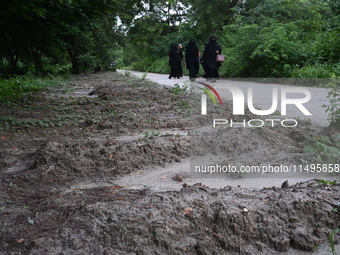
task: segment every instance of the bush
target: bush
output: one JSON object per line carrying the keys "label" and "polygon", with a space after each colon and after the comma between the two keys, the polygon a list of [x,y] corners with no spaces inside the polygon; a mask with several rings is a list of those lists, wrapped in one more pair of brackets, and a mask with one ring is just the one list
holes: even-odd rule
{"label": "bush", "polygon": [[169,73],[170,68],[168,64],[169,61],[168,58],[159,58],[154,61],[148,69],[149,72],[165,74]]}
{"label": "bush", "polygon": [[[7,79],[7,78],[11,77],[12,74],[13,76],[13,68],[10,63],[6,58],[2,58],[1,60],[0,58],[0,77]],[[27,72],[28,68],[24,63],[19,60],[17,64],[17,68],[16,73],[19,74],[23,75],[24,74]]]}
{"label": "bush", "polygon": [[143,72],[148,71],[148,69],[151,65],[153,62],[153,58],[151,57],[147,57],[139,61],[135,62],[132,63],[129,68],[132,70],[136,71],[140,71]]}
{"label": "bush", "polygon": [[65,75],[70,73],[72,69],[72,67],[71,63],[65,64],[64,65],[52,63],[55,61],[53,59],[45,57],[42,58],[43,68],[43,72],[46,73],[53,75]]}
{"label": "bush", "polygon": [[333,89],[328,92],[328,96],[327,97],[329,100],[329,104],[321,106],[324,107],[326,107],[326,113],[328,113],[328,117],[327,119],[330,123],[331,125],[340,126],[340,89],[336,83],[335,82]]}
{"label": "bush", "polygon": [[298,65],[293,68],[290,74],[292,78],[329,78],[334,77],[332,78],[339,77],[340,75],[340,70],[339,65],[335,64],[336,65],[327,64],[329,63],[326,63],[322,64],[318,64],[302,66],[302,67],[298,66]]}

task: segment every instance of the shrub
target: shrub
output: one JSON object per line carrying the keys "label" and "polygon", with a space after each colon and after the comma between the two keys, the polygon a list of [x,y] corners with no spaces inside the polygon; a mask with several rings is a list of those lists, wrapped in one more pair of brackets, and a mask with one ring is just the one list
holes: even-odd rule
{"label": "shrub", "polygon": [[151,64],[151,65],[148,69],[149,72],[158,73],[164,74],[169,73],[169,68],[170,68],[168,64],[169,61],[168,58],[161,58],[154,60]]}
{"label": "shrub", "polygon": [[326,63],[327,64],[319,64],[304,66],[300,67],[299,65],[295,66],[291,72],[291,77],[294,78],[330,78],[332,75],[332,66]]}

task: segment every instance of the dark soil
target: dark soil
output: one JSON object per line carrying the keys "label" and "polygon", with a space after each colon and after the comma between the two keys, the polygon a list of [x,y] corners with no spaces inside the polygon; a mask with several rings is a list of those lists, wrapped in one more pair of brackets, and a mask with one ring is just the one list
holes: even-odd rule
{"label": "dark soil", "polygon": [[[201,184],[191,186],[184,184],[180,191],[155,192],[150,189],[127,189],[116,184],[119,177],[154,166],[165,166],[169,163],[180,162],[192,153],[205,154],[213,148],[191,148],[190,133],[193,126],[208,123],[210,117],[194,116],[190,111],[189,92],[176,94],[168,87],[154,84],[146,80],[123,76],[113,72],[102,72],[97,74],[74,76],[67,86],[49,89],[36,95],[28,101],[19,102],[14,106],[0,106],[0,254],[176,254],[301,254],[321,251],[319,245],[329,250],[329,235],[335,230],[340,228],[340,185],[314,180],[258,190],[253,190],[228,186],[221,189],[213,189]],[[301,125],[293,129],[261,129],[254,134],[234,130],[228,146],[219,145],[218,150],[227,153],[229,161],[248,163],[258,156],[264,153],[267,161],[301,163],[301,158],[310,159],[311,155],[303,153],[303,147],[315,129]],[[338,131],[328,128],[321,132],[333,135]],[[334,234],[334,243],[338,242],[338,235]],[[227,104],[224,112],[229,112]]]}

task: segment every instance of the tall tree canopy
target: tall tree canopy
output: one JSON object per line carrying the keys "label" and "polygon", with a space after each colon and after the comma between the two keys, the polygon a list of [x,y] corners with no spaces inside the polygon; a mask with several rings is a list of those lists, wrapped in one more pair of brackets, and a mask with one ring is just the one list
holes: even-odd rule
{"label": "tall tree canopy", "polygon": [[[134,10],[136,4],[134,1],[96,0],[60,0],[56,1],[42,0],[33,0],[29,1],[21,0],[1,0],[2,9],[0,15],[0,55],[9,61],[11,66],[11,71],[15,73],[20,73],[19,60],[27,66],[32,63],[37,71],[41,71],[41,67],[42,56],[52,57],[56,61],[64,56],[64,54],[68,54],[71,62],[74,74],[79,72],[79,62],[80,56],[93,51],[96,44],[96,37],[102,35],[107,38],[111,36],[115,32],[112,28],[116,25],[117,19],[120,11],[124,12],[128,9]],[[97,32],[106,29],[107,34]],[[111,26],[111,31],[107,30],[107,25]],[[124,20],[126,16],[122,15]]]}
{"label": "tall tree canopy", "polygon": [[340,49],[339,29],[340,13],[340,3],[335,0],[222,0],[205,1],[201,0],[172,0],[168,1],[152,0],[139,1],[133,0],[59,0],[55,1],[45,0],[0,0],[1,5],[0,16],[0,74],[22,74],[30,70],[44,74],[70,62],[72,73],[78,73],[86,69],[96,69],[107,68],[112,61],[118,61],[125,66],[135,62],[132,67],[144,71],[153,71],[166,72],[167,52],[171,43],[185,43],[194,37],[201,50],[211,34],[216,35],[227,59],[221,69],[222,76],[301,76],[304,71],[317,70],[316,76],[340,75],[339,59]]}

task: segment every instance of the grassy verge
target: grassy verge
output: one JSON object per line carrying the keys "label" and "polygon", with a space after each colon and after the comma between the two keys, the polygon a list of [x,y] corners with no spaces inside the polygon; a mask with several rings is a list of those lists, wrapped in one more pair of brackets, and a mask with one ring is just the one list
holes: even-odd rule
{"label": "grassy verge", "polygon": [[32,75],[26,75],[24,76],[20,76],[9,79],[0,79],[0,103],[9,104],[16,102],[29,99],[34,92],[43,90],[47,87],[54,86],[61,86],[65,84],[65,80],[60,77],[53,77],[39,78]]}

